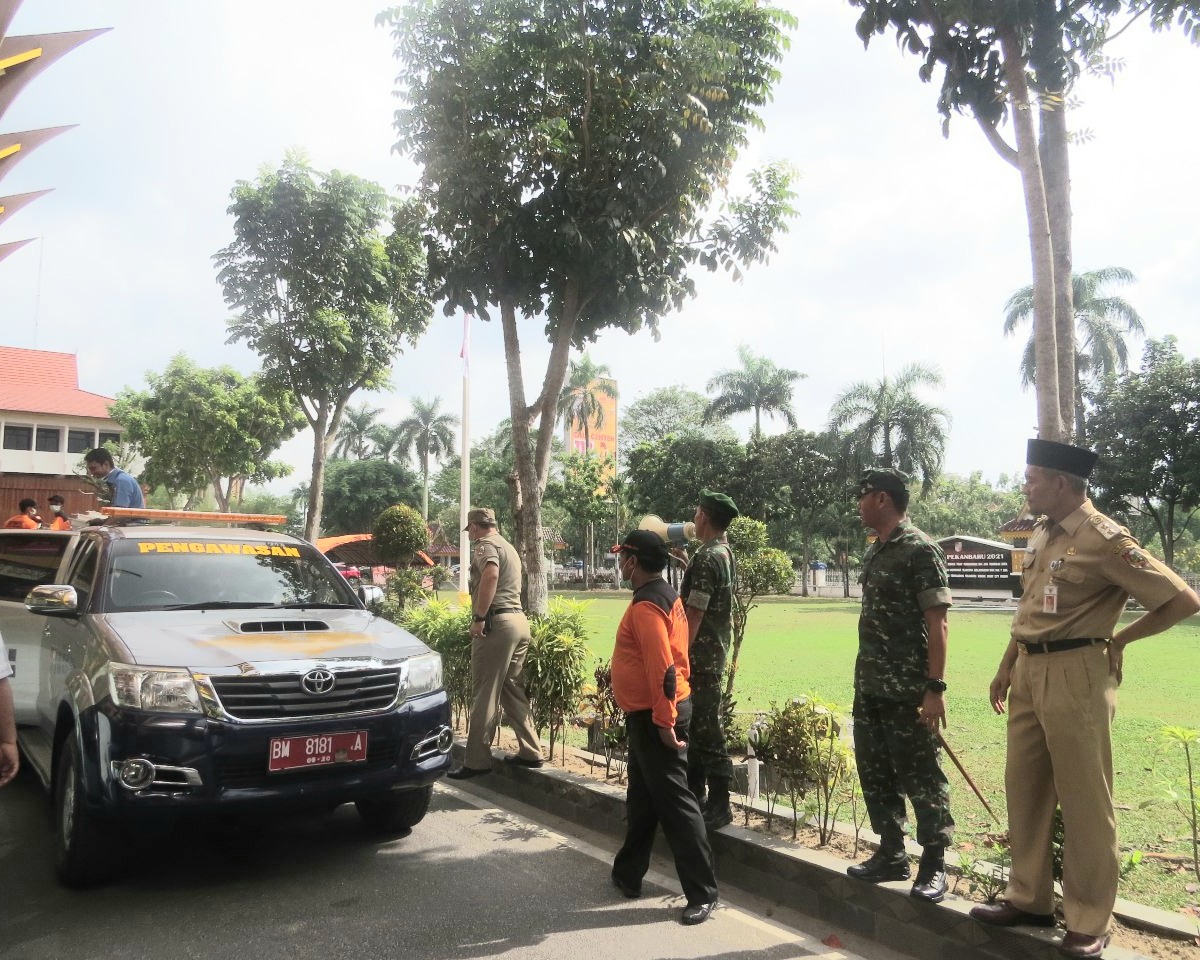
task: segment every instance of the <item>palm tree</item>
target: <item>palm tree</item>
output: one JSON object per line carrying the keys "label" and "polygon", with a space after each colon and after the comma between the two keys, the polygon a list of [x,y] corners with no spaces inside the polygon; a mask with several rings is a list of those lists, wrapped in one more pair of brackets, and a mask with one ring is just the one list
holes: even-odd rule
{"label": "palm tree", "polygon": [[[1086,440],[1083,388],[1086,382],[1128,371],[1129,353],[1127,335],[1145,336],[1142,319],[1134,307],[1120,296],[1103,296],[1104,288],[1111,284],[1127,284],[1136,282],[1136,276],[1126,268],[1108,267],[1071,276],[1076,326],[1075,375],[1075,431],[1077,443]],[[1005,305],[1004,335],[1012,336],[1020,325],[1030,323],[1033,313],[1033,287],[1028,285],[1013,294]],[[1032,336],[1022,355],[1021,366],[1022,386],[1027,387],[1037,382]]]}
{"label": "palm tree", "polygon": [[406,460],[410,452],[402,445],[401,431],[398,426],[390,426],[383,424],[377,424],[369,431],[369,438],[374,445],[371,456],[386,462]]}
{"label": "palm tree", "polygon": [[915,391],[920,386],[940,387],[943,383],[941,373],[934,367],[922,364],[910,364],[892,380],[885,376],[873,383],[861,382],[854,384],[837,398],[830,411],[830,428],[842,435],[845,449],[860,466],[881,464],[898,468],[910,474],[921,473],[923,492],[928,492],[943,466],[950,417],[946,410],[920,400]]}
{"label": "palm tree", "polygon": [[615,385],[611,380],[611,371],[607,365],[594,363],[586,352],[578,361],[571,361],[565,383],[556,407],[556,413],[568,425],[577,422],[582,425],[584,436],[584,457],[591,456],[590,429],[593,424],[597,427],[604,426],[604,414],[602,398],[615,399],[617,395]]}
{"label": "palm tree", "polygon": [[421,469],[422,479],[422,518],[428,520],[428,500],[430,459],[439,460],[453,452],[454,442],[454,428],[459,425],[459,418],[449,413],[437,411],[442,400],[438,396],[428,403],[415,396],[412,400],[412,414],[397,425],[398,444],[401,449],[414,451]]}
{"label": "palm tree", "polygon": [[375,428],[377,419],[383,410],[379,408],[370,408],[364,403],[355,408],[347,408],[344,413],[342,422],[337,432],[332,452],[334,456],[348,459],[352,457],[361,460],[366,459],[370,451],[371,432]]}
{"label": "palm tree", "polygon": [[737,347],[741,368],[721,371],[708,381],[706,388],[709,393],[717,392],[717,396],[709,403],[703,414],[703,421],[722,420],[736,414],[753,410],[755,418],[753,438],[761,439],[761,417],[764,412],[769,416],[780,415],[793,430],[798,424],[791,408],[793,383],[808,376],[798,371],[779,367],[768,358],[756,356],[744,343]]}

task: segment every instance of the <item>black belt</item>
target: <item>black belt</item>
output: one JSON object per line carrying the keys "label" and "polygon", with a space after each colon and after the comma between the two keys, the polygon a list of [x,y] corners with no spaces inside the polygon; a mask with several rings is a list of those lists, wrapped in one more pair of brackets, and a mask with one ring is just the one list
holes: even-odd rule
{"label": "black belt", "polygon": [[1107,642],[1107,638],[1073,638],[1068,639],[1035,642],[1017,641],[1027,654],[1037,654],[1059,652],[1085,647]]}
{"label": "black belt", "polygon": [[491,616],[502,614],[518,612],[522,612],[522,607],[506,607],[502,608],[490,608],[488,615]]}

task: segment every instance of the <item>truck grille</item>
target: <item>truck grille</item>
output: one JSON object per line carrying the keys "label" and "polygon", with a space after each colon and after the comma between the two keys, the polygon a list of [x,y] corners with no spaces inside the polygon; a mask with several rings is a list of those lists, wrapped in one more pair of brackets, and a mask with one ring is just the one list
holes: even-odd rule
{"label": "truck grille", "polygon": [[367,771],[372,771],[394,766],[399,759],[396,740],[386,735],[371,733],[368,740],[367,761],[351,764],[339,764],[274,773],[268,772],[268,752],[266,747],[252,754],[232,756],[216,755],[215,760],[217,785],[222,788],[249,788],[277,786],[281,783],[316,782],[328,779],[337,779]]}
{"label": "truck grille", "polygon": [[367,669],[333,673],[334,682],[328,691],[320,693],[308,692],[302,685],[303,675],[293,674],[250,676],[215,676],[210,679],[226,713],[235,719],[250,720],[284,719],[302,716],[334,716],[342,714],[385,709],[395,701],[399,687],[399,668]]}

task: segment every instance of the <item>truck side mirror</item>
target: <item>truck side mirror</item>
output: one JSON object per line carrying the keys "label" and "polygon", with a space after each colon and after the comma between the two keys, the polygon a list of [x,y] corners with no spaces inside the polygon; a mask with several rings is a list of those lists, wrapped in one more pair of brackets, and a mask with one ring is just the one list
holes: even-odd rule
{"label": "truck side mirror", "polygon": [[33,613],[54,616],[73,616],[78,614],[78,597],[74,587],[67,585],[43,585],[34,588],[26,597],[25,602],[26,609]]}

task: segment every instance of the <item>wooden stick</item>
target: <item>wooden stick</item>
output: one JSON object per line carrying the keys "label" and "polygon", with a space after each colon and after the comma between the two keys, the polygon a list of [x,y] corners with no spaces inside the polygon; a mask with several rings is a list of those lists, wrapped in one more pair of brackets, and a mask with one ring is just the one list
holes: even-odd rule
{"label": "wooden stick", "polygon": [[1000,825],[1000,820],[990,806],[984,796],[944,738],[940,730],[934,731],[940,744],[989,814],[996,825]]}

